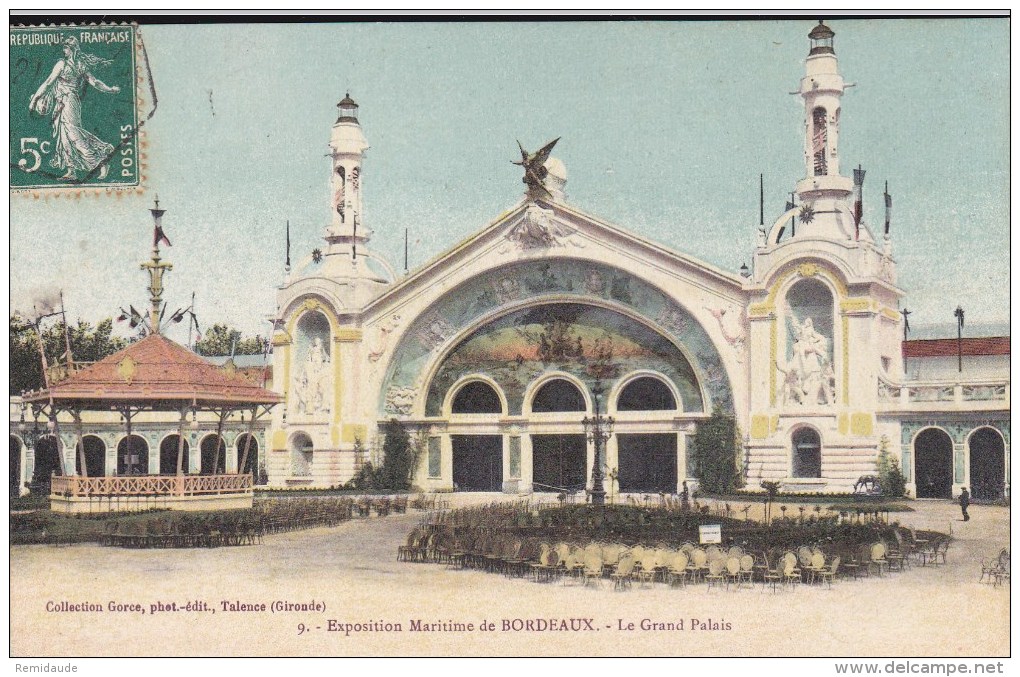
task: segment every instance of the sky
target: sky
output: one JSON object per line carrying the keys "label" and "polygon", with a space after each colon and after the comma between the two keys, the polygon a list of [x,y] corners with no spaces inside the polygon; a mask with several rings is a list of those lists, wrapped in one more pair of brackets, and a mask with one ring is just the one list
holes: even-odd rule
{"label": "sky", "polygon": [[[793,95],[803,74],[812,20],[646,22],[143,25],[141,30],[159,103],[147,130],[146,193],[78,199],[11,197],[11,308],[29,310],[34,296],[61,288],[70,317],[93,321],[116,315],[119,306],[147,304],[146,277],[138,268],[152,245],[151,202],[158,192],[171,247],[163,252],[175,267],[165,280],[170,307],[187,306],[193,291],[202,326],[222,321],[251,334],[267,334],[283,272],[285,222],[289,220],[295,262],[319,248],[330,217],[328,141],[338,102],[348,90],[360,105],[359,118],[370,145],[363,167],[364,223],[375,232],[370,246],[402,273],[404,228],[409,229],[411,272],[483,227],[523,197],[516,139],[530,150],[561,136],[554,153],[567,165],[567,202],[598,217],[732,272],[751,259],[758,221],[758,176],[764,174],[767,224],[781,215],[789,191],[804,173],[801,99]],[[965,307],[968,324],[1009,322],[1009,25],[1007,19],[850,20],[831,20],[842,75],[852,86],[843,97],[840,135],[842,174],[861,164],[866,170],[865,221],[881,225],[884,180],[894,200],[891,243],[912,324],[954,324],[953,308]]]}

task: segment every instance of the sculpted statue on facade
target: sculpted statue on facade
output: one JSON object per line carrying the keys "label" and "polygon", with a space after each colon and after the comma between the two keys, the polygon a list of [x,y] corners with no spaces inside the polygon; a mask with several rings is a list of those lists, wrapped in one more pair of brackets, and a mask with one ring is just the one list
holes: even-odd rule
{"label": "sculpted statue on facade", "polygon": [[301,414],[329,413],[329,357],[324,349],[320,337],[315,337],[312,342],[301,371],[297,377],[294,390],[296,400],[296,413]]}
{"label": "sculpted statue on facade", "polygon": [[792,321],[794,340],[792,358],[785,368],[777,363],[776,368],[783,376],[782,390],[784,402],[788,404],[816,405],[822,403],[831,405],[835,403],[835,377],[829,352],[828,340],[814,329],[812,319],[807,317],[801,325],[794,317]]}

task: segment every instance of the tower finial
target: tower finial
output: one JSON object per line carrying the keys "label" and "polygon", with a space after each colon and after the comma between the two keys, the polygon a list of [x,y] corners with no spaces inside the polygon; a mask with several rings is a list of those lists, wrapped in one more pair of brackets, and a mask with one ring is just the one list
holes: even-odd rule
{"label": "tower finial", "polygon": [[155,200],[155,208],[150,210],[154,220],[153,246],[150,261],[141,264],[141,269],[147,271],[150,276],[150,283],[148,288],[150,295],[150,327],[153,333],[159,333],[160,329],[161,305],[161,300],[163,289],[163,275],[168,271],[172,270],[172,264],[160,260],[159,244],[164,241],[168,247],[172,245],[162,229],[161,220],[166,210],[159,209],[158,196]]}

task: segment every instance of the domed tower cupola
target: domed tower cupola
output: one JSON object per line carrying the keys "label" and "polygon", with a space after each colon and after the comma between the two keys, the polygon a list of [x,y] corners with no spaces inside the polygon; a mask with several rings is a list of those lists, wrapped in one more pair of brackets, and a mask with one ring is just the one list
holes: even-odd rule
{"label": "domed tower cupola", "polygon": [[348,122],[358,123],[357,115],[358,105],[350,96],[349,91],[342,100],[337,105],[339,112],[337,123]]}
{"label": "domed tower cupola", "polygon": [[821,19],[818,25],[813,28],[808,37],[809,37],[811,44],[809,55],[824,54],[834,54],[833,39],[835,34]]}

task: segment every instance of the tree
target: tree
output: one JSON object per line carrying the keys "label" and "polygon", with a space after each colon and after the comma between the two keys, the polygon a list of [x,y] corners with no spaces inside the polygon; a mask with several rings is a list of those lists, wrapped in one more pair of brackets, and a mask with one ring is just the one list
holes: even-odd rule
{"label": "tree", "polygon": [[228,355],[260,355],[266,351],[268,340],[260,336],[248,337],[243,337],[242,331],[217,323],[207,330],[202,338],[195,345],[195,351],[200,354],[213,356]]}
{"label": "tree", "polygon": [[900,469],[898,461],[889,452],[889,441],[887,436],[883,435],[880,440],[878,457],[876,462],[882,494],[889,497],[898,498],[904,496],[906,491],[906,481]]}
{"label": "tree", "polygon": [[[37,336],[33,323],[17,314],[11,314],[10,319],[10,395],[17,395],[26,390],[38,390],[45,387]],[[122,349],[129,344],[127,340],[112,335],[113,319],[107,318],[94,325],[81,320],[68,328],[72,357],[76,363],[98,361]],[[44,326],[42,333],[48,364],[66,364],[65,324],[61,321]]]}
{"label": "tree", "polygon": [[411,474],[414,468],[415,453],[409,433],[403,423],[396,419],[390,419],[383,427],[384,440],[383,453],[382,479],[386,488],[397,490],[404,490],[410,488]]}
{"label": "tree", "polygon": [[692,443],[694,451],[694,459],[700,486],[705,490],[712,493],[723,493],[739,487],[739,474],[737,466],[737,451],[739,447],[736,423],[733,416],[715,411],[709,419],[699,422]]}

